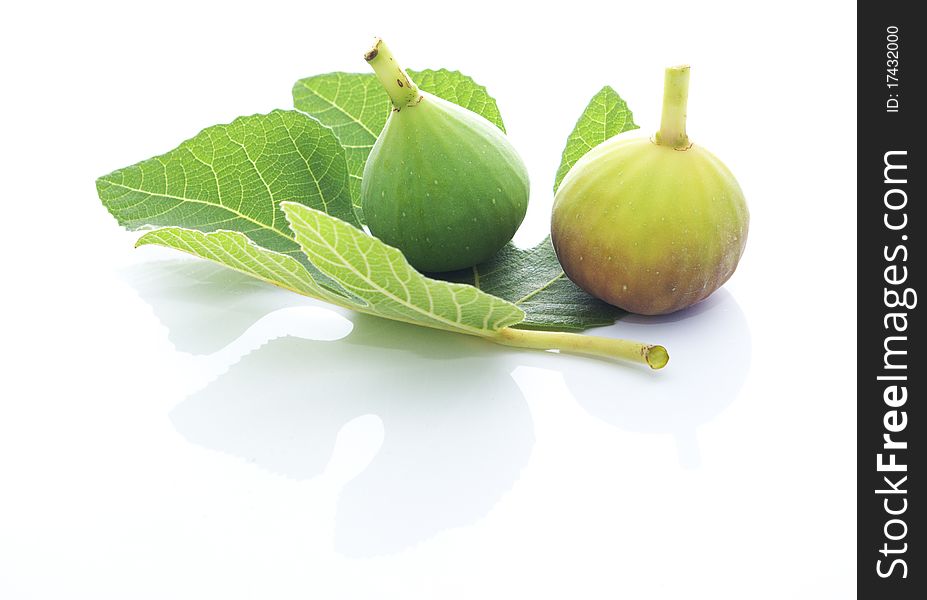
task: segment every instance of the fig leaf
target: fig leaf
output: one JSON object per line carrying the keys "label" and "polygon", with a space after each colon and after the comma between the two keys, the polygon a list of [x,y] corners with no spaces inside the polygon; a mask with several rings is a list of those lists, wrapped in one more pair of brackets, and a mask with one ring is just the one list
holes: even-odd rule
{"label": "fig leaf", "polygon": [[577,161],[591,149],[617,134],[639,128],[633,121],[633,115],[625,102],[611,86],[606,86],[594,95],[581,115],[568,138],[562,154],[561,163],[555,176],[554,193],[558,189],[562,180]]}
{"label": "fig leaf", "polygon": [[369,312],[397,320],[477,335],[486,335],[524,320],[524,313],[511,303],[481,291],[473,286],[428,278],[411,267],[400,251],[323,212],[294,203],[284,202],[282,207],[301,247],[313,265],[348,291],[368,303]]}
{"label": "fig leaf", "polygon": [[[360,204],[360,184],[366,160],[391,111],[391,103],[386,92],[373,74],[336,72],[299,79],[293,87],[294,104],[297,109],[311,115],[333,130],[345,149],[355,213],[363,222]],[[466,108],[482,116],[504,131],[504,127],[496,101],[487,93],[486,88],[458,71],[438,70],[407,71],[420,89]]]}
{"label": "fig leaf", "polygon": [[609,325],[627,313],[593,297],[582,290],[566,277],[557,259],[549,236],[538,245],[529,249],[521,249],[510,243],[489,261],[465,270],[442,274],[443,278],[473,285],[486,292],[509,301],[524,311],[527,317],[515,327],[527,329],[552,330],[582,330],[592,327]]}
{"label": "fig leaf", "polygon": [[96,182],[100,200],[122,226],[132,230],[155,226],[176,226],[208,232],[221,229],[239,231],[264,248],[301,258],[302,254],[288,226],[279,203],[285,199],[323,210],[335,217],[359,226],[352,209],[344,151],[331,130],[300,111],[278,111],[269,114],[240,117],[231,123],[209,127],[171,151],[101,177]]}
{"label": "fig leaf", "polygon": [[[300,294],[368,314],[430,327],[474,335],[489,336],[504,327],[520,322],[525,314],[512,304],[466,285],[430,279],[411,268],[399,251],[341,220],[297,203],[283,203],[283,209],[298,242],[305,251],[312,266],[327,277],[322,282],[295,258],[260,247],[240,232],[220,231],[209,233],[175,227],[163,228],[146,233],[137,242],[137,246],[153,244],[177,249]],[[332,287],[325,282],[340,282]]]}
{"label": "fig leaf", "polygon": [[138,240],[135,246],[156,245],[171,248],[211,261],[231,269],[296,293],[342,306],[353,308],[356,300],[339,286],[328,281],[321,282],[318,275],[313,275],[302,262],[286,254],[275,252],[257,245],[243,233],[221,230],[209,233],[180,227],[165,227],[145,233]]}

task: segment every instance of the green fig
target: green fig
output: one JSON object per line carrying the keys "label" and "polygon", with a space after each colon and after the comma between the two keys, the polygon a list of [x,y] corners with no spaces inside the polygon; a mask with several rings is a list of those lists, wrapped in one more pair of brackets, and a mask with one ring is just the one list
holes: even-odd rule
{"label": "green fig", "polygon": [[552,242],[566,275],[587,292],[613,305],[638,314],[653,315],[675,312],[705,299],[727,281],[736,269],[747,240],[749,216],[743,193],[734,176],[720,160],[705,149],[690,142],[685,129],[689,66],[667,68],[661,129],[652,139],[630,132],[622,133],[593,148],[572,167],[556,192],[552,215]]}
{"label": "green fig", "polygon": [[486,119],[464,108],[419,90],[394,58],[382,40],[378,40],[365,57],[391,98],[393,108],[367,159],[361,185],[362,209],[370,232],[384,242],[401,250],[411,265],[422,271],[440,272],[467,268],[490,258],[511,240],[525,216],[529,191],[527,170],[518,154],[502,132]]}

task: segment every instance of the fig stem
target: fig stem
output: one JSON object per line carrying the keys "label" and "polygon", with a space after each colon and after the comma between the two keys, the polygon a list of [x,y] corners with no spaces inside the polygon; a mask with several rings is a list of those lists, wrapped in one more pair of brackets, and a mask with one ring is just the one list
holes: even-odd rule
{"label": "fig stem", "polygon": [[373,47],[365,53],[364,58],[372,68],[381,84],[389,96],[396,111],[400,110],[405,107],[417,104],[420,98],[419,90],[402,67],[395,59],[391,51],[382,39],[376,38]]}
{"label": "fig stem", "polygon": [[686,133],[686,117],[690,69],[689,65],[679,65],[681,66],[668,67],[665,72],[663,106],[660,130],[656,133],[655,140],[656,144],[669,146],[679,150],[687,149],[691,144]]}
{"label": "fig stem", "polygon": [[497,343],[504,345],[529,349],[548,350],[554,349],[569,353],[616,359],[621,359],[646,364],[655,370],[663,368],[669,360],[669,355],[663,346],[640,343],[635,341],[577,334],[573,333],[525,330],[508,327],[500,330],[491,339]]}

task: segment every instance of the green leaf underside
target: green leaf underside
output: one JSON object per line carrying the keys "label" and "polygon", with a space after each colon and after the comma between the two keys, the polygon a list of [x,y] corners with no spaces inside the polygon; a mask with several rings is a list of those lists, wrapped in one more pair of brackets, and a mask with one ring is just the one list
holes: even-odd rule
{"label": "green leaf underside", "polygon": [[175,227],[163,228],[144,234],[135,245],[158,245],[175,249],[200,257],[288,290],[350,309],[403,322],[474,335],[489,336],[499,329],[520,322],[525,314],[512,304],[466,285],[430,279],[415,271],[398,251],[342,221],[299,204],[285,203],[284,210],[311,264],[328,278],[342,284],[337,290],[323,287],[303,264],[292,257],[260,247],[242,233],[229,231],[203,232]]}
{"label": "green leaf underside", "polygon": [[[391,111],[391,104],[387,94],[373,73],[366,74],[336,72],[300,79],[293,87],[294,107],[311,115],[332,129],[344,147],[354,207],[358,218],[362,220],[360,201],[360,184],[366,160]],[[464,107],[482,116],[505,131],[496,102],[484,88],[459,71],[437,70],[408,71],[411,78],[422,90]]]}
{"label": "green leaf underside", "polygon": [[577,122],[568,139],[562,155],[562,160],[555,177],[554,192],[558,189],[563,179],[575,163],[591,149],[617,134],[639,128],[633,121],[633,116],[625,101],[609,86],[605,86],[592,98]]}
{"label": "green leaf underside", "polygon": [[304,259],[279,206],[280,201],[299,202],[359,226],[352,209],[344,152],[331,130],[299,111],[277,111],[269,114],[241,117],[229,124],[209,127],[170,152],[113,172],[98,179],[97,188],[101,201],[119,223],[129,229],[157,226],[176,226],[203,231],[228,230],[241,232],[264,248]]}
{"label": "green leaf underside", "polygon": [[157,245],[175,249],[203,258],[274,285],[307,296],[331,302],[344,307],[355,308],[365,304],[337,287],[322,286],[300,261],[286,254],[275,252],[259,246],[244,234],[232,231],[218,231],[209,233],[177,227],[166,227],[143,234],[135,246]]}
{"label": "green leaf underside", "polygon": [[567,278],[558,261],[549,237],[531,249],[521,249],[509,244],[490,260],[472,268],[441,276],[450,280],[473,285],[486,292],[509,301],[526,313],[525,320],[517,324],[517,328],[553,330],[582,330],[592,327],[609,325],[627,313],[589,295]]}
{"label": "green leaf underside", "polygon": [[369,311],[384,317],[457,332],[487,336],[502,328],[521,322],[525,316],[523,311],[511,303],[481,291],[469,285],[431,279],[421,274],[409,265],[402,253],[357,229],[322,212],[295,203],[283,203],[283,209],[299,244],[311,263],[325,275],[338,282],[345,290],[367,302]]}

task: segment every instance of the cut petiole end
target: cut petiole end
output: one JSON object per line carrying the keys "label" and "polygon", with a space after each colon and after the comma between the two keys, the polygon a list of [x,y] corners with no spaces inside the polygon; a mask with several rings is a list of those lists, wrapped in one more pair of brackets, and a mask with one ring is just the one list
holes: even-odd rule
{"label": "cut petiole end", "polygon": [[650,346],[646,346],[644,352],[645,361],[652,369],[657,370],[661,369],[669,362],[669,355],[665,347],[658,345],[652,345]]}

